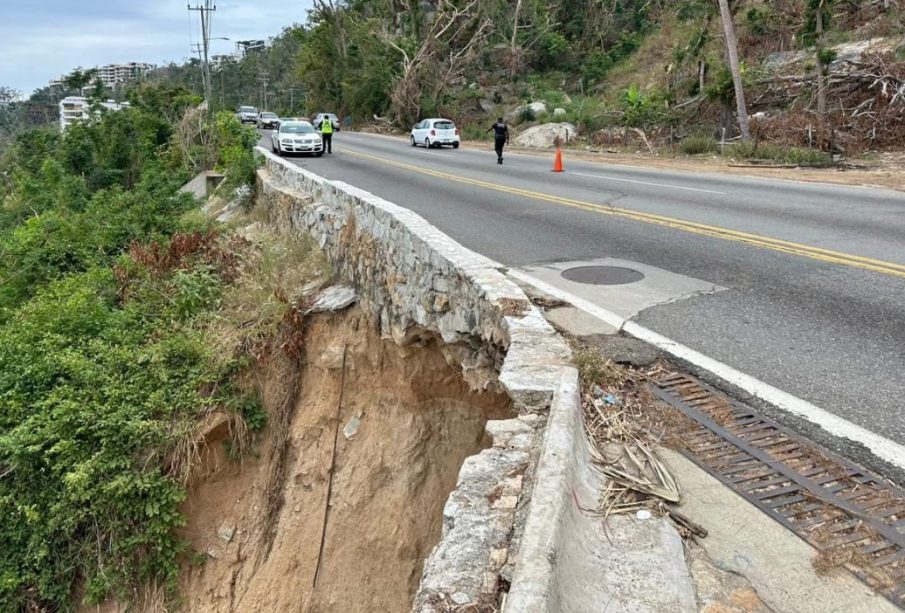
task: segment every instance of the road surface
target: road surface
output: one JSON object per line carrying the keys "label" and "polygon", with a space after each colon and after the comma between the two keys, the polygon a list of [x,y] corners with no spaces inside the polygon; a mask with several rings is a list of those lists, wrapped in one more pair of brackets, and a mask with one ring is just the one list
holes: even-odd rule
{"label": "road surface", "polygon": [[551,263],[617,258],[650,270],[665,271],[690,287],[711,287],[712,291],[697,291],[642,309],[632,319],[649,328],[900,444],[905,441],[905,195],[894,191],[713,174],[699,174],[570,161],[566,155],[566,173],[551,173],[552,156],[507,154],[504,166],[498,166],[492,151],[411,148],[404,140],[365,134],[341,133],[334,136],[334,155],[321,158],[288,158],[332,180],[342,180],[417,212],[463,245],[511,267],[533,269]]}

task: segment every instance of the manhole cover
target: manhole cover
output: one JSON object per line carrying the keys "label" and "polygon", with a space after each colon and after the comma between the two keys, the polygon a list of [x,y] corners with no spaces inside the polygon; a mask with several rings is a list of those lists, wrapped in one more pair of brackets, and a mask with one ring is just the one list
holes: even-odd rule
{"label": "manhole cover", "polygon": [[633,283],[644,279],[644,275],[640,272],[630,268],[611,266],[586,266],[568,269],[562,272],[562,277],[568,280],[584,284],[607,285],[616,285]]}

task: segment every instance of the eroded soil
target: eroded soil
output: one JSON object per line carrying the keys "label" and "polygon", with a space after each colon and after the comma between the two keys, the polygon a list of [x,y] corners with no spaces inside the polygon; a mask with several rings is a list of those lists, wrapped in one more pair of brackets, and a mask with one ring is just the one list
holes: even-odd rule
{"label": "eroded soil", "polygon": [[509,416],[509,399],[501,393],[471,392],[435,342],[404,348],[382,339],[359,310],[340,314],[318,315],[307,322],[302,360],[275,359],[261,376],[271,423],[241,464],[228,461],[224,443],[211,440],[204,457],[204,473],[192,484],[184,509],[189,521],[184,533],[196,553],[185,564],[181,589],[182,610],[197,612],[293,611],[408,612],[421,575],[423,561],[440,538],[443,504],[455,484],[461,462],[484,447],[484,422]]}

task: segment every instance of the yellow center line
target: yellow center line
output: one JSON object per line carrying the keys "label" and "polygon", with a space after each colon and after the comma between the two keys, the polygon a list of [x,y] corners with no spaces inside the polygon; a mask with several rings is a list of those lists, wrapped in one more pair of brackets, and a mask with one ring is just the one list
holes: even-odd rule
{"label": "yellow center line", "polygon": [[600,214],[624,218],[666,227],[705,236],[738,242],[783,253],[795,255],[829,263],[839,264],[905,278],[905,264],[901,264],[807,245],[666,216],[568,198],[489,182],[387,159],[347,148],[346,154],[391,166],[455,182],[579,209]]}

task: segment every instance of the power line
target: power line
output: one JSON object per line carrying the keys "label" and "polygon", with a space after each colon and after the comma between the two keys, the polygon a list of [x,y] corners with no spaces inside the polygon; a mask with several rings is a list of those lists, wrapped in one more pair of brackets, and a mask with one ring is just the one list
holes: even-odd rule
{"label": "power line", "polygon": [[201,47],[202,55],[203,86],[204,90],[205,100],[209,109],[211,104],[212,93],[209,56],[212,12],[216,11],[216,5],[213,4],[213,0],[204,0],[203,5],[199,4],[194,7],[187,5],[188,11],[198,11],[201,17],[202,43]]}

